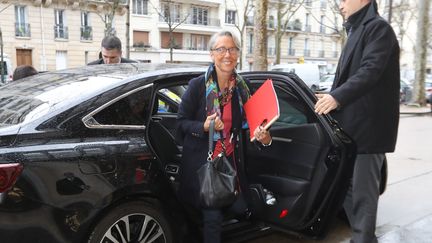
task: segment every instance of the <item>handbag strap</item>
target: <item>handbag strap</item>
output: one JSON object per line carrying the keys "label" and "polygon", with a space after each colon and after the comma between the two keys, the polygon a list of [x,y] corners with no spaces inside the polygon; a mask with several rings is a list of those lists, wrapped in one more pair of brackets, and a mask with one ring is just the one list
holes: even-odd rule
{"label": "handbag strap", "polygon": [[[213,118],[211,121],[210,119],[209,132],[209,145],[207,161],[212,161],[213,151],[213,142],[214,133],[215,121]],[[221,137],[221,143],[223,151],[224,154],[226,150],[226,148],[225,147],[223,133],[221,132],[219,132]]]}
{"label": "handbag strap", "polygon": [[215,122],[213,118],[211,121],[210,119],[209,132],[209,145],[207,161],[212,161],[213,149],[213,142],[214,132],[214,128]]}

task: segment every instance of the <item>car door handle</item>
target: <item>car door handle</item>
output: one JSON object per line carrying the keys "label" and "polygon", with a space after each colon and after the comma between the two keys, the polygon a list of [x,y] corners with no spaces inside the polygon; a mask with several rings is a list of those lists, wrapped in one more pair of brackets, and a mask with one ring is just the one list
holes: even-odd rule
{"label": "car door handle", "polygon": [[294,140],[290,138],[276,137],[272,137],[272,138],[274,141],[287,142],[289,143],[293,141]]}

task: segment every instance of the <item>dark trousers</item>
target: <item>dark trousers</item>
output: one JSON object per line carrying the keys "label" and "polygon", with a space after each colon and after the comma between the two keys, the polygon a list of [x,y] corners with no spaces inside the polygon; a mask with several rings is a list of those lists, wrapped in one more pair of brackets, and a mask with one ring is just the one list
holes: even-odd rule
{"label": "dark trousers", "polygon": [[221,209],[202,209],[203,219],[203,243],[221,243],[221,236],[222,222],[224,218],[224,214],[227,212],[235,214],[240,215],[246,212],[247,206],[243,196],[242,197],[242,193],[238,198],[229,208]]}
{"label": "dark trousers", "polygon": [[380,170],[382,166],[384,158],[384,154],[358,154],[355,162],[353,175],[350,188],[347,193],[344,203],[344,208],[351,226],[352,232],[351,242],[358,243],[376,243],[377,239],[375,233],[377,209],[378,205],[380,179],[381,175]]}

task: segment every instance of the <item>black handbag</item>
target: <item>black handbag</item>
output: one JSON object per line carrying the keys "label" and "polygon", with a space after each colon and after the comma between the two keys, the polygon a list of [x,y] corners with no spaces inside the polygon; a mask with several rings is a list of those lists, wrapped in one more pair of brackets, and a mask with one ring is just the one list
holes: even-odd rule
{"label": "black handbag", "polygon": [[218,155],[215,159],[212,159],[213,151],[214,120],[212,120],[210,124],[209,133],[209,146],[208,157],[206,163],[198,169],[197,173],[198,175],[200,186],[199,195],[200,205],[205,208],[221,208],[229,205],[233,203],[238,195],[237,186],[236,170],[225,156],[224,151]]}

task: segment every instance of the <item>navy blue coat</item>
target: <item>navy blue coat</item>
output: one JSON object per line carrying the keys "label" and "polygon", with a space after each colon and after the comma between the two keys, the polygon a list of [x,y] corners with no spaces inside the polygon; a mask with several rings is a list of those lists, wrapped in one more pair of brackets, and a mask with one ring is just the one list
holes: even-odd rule
{"label": "navy blue coat", "polygon": [[359,153],[382,153],[394,151],[396,142],[399,117],[399,90],[400,82],[399,59],[399,46],[394,32],[390,25],[377,13],[374,4],[370,4],[366,13],[358,25],[353,27],[353,31],[347,42],[340,59],[331,94],[340,104],[339,108],[331,113],[343,129],[353,138],[357,145]]}
{"label": "navy blue coat", "polygon": [[[199,188],[198,178],[196,172],[206,161],[208,150],[208,133],[204,132],[203,125],[207,117],[206,110],[205,81],[203,75],[190,80],[188,88],[182,98],[178,113],[177,126],[177,139],[183,146],[182,165],[181,163],[179,197],[184,201],[190,203],[195,206],[199,207],[197,203],[199,198],[198,196]],[[236,163],[239,163],[240,157],[238,152],[239,150],[240,131],[243,119],[241,114],[237,95],[233,95],[232,102],[232,116],[233,122],[231,131],[234,135],[236,141],[235,152]]]}

